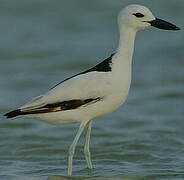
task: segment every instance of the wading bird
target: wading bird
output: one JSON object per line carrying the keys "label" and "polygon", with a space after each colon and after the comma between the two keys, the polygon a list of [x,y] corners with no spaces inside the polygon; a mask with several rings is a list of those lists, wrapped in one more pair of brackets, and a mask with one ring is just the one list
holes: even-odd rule
{"label": "wading bird", "polygon": [[129,5],[120,11],[118,18],[119,31],[120,35],[119,45],[116,52],[111,55],[111,56],[90,69],[68,78],[59,83],[51,89],[47,93],[35,98],[31,101],[17,109],[4,115],[8,118],[31,118],[36,119],[53,124],[81,123],[79,129],[69,149],[68,164],[68,175],[72,175],[72,162],[76,145],[86,125],[87,125],[86,141],[85,143],[84,150],[85,158],[87,162],[88,168],[92,169],[91,158],[89,148],[90,136],[92,124],[92,119],[103,116],[116,110],[119,106],[123,104],[128,94],[131,82],[132,57],[134,48],[134,42],[137,30],[139,30],[148,28],[152,26],[160,29],[171,30],[179,30],[178,27],[170,23],[155,17],[148,8],[138,5]]}

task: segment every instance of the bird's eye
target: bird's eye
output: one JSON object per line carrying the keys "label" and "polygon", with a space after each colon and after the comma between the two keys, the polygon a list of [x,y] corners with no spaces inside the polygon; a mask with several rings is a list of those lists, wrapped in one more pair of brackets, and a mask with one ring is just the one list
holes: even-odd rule
{"label": "bird's eye", "polygon": [[145,16],[141,13],[136,13],[132,14],[139,18],[143,17]]}

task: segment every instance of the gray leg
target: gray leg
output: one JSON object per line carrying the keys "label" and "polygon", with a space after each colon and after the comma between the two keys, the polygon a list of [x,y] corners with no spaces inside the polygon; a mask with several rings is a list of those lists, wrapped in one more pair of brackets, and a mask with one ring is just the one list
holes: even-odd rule
{"label": "gray leg", "polygon": [[68,175],[70,175],[71,177],[72,173],[72,162],[75,150],[76,145],[85,127],[88,121],[83,122],[81,123],[78,131],[74,139],[74,140],[69,149],[68,165]]}
{"label": "gray leg", "polygon": [[89,169],[92,169],[93,167],[91,161],[91,157],[89,149],[90,137],[91,129],[92,125],[92,121],[93,120],[89,121],[87,130],[86,139],[85,145],[84,148],[84,152],[86,161]]}

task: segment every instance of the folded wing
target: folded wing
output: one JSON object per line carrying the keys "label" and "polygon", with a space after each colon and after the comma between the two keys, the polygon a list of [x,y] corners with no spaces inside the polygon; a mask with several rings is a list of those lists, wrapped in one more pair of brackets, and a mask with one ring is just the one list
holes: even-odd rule
{"label": "folded wing", "polygon": [[52,112],[63,111],[72,110],[87,106],[100,100],[104,97],[109,86],[107,82],[108,77],[107,74],[91,72],[89,73],[80,75],[66,81],[56,87],[52,89],[47,93],[43,95],[37,97],[33,99],[33,100],[22,106],[18,109],[10,112],[4,115],[8,118],[11,118],[23,115],[26,115],[42,113],[48,113]]}

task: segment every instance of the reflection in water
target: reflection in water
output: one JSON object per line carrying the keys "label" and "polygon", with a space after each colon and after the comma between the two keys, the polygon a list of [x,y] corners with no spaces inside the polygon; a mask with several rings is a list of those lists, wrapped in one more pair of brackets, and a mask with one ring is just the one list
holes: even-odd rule
{"label": "reflection in water", "polygon": [[111,177],[107,176],[109,177],[103,176],[83,176],[79,177],[81,176],[73,177],[74,176],[70,177],[68,176],[67,178],[67,176],[53,175],[49,176],[47,180],[87,180],[85,179],[94,180],[112,180],[114,179],[121,180],[119,179],[124,180],[140,180],[144,178],[143,176],[137,176],[123,175],[119,174],[121,175],[116,175]]}

